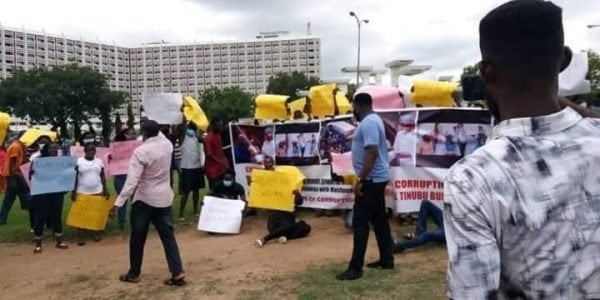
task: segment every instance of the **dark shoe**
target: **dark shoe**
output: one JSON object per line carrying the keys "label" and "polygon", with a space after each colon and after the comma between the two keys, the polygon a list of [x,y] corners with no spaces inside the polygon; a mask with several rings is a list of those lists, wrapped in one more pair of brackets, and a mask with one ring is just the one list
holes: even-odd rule
{"label": "dark shoe", "polygon": [[336,276],[337,281],[338,280],[344,281],[349,280],[354,280],[358,279],[362,277],[363,273],[362,271],[357,271],[349,269],[341,273]]}
{"label": "dark shoe", "polygon": [[366,264],[366,267],[371,268],[392,269],[394,269],[394,264],[392,263],[383,264],[379,261],[376,261],[371,263]]}

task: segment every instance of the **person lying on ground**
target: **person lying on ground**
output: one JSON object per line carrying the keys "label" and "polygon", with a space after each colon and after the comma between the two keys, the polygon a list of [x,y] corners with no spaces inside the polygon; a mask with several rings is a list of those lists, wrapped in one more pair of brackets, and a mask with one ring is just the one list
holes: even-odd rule
{"label": "person lying on ground", "polygon": [[[394,253],[400,253],[408,249],[417,247],[425,244],[429,242],[434,242],[445,243],[445,235],[443,221],[443,214],[442,210],[430,201],[426,200],[421,202],[417,222],[415,233],[410,233],[406,235],[407,241],[401,242],[396,242],[394,246]],[[429,231],[427,229],[427,222],[430,216],[432,218],[437,227],[435,230]]]}
{"label": "person lying on ground", "polygon": [[[311,229],[310,225],[303,221],[296,222],[296,215],[295,211],[291,212],[274,210],[270,214],[267,222],[268,234],[262,238],[255,241],[255,245],[260,248],[261,248],[268,242],[276,238],[280,244],[287,243],[288,240],[303,238],[309,235]],[[303,204],[303,198],[299,191],[294,191],[295,201],[295,207]]]}

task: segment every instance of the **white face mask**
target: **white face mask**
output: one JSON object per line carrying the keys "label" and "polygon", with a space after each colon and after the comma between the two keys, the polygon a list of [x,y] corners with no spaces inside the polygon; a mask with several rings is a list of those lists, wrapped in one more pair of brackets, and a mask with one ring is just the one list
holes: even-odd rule
{"label": "white face mask", "polygon": [[233,183],[233,181],[229,180],[224,180],[223,183],[224,186],[227,187],[231,187]]}

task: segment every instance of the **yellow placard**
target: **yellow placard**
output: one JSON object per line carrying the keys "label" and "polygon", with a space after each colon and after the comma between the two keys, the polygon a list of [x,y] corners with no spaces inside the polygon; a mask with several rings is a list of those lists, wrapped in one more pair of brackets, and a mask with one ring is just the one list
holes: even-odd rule
{"label": "yellow placard", "polygon": [[9,114],[0,112],[0,145],[3,145],[5,141],[7,135],[11,120]]}
{"label": "yellow placard", "polygon": [[107,199],[103,196],[93,195],[77,194],[76,200],[72,205],[68,216],[66,222],[67,225],[78,228],[92,230],[104,230],[108,220],[110,210],[114,204],[114,200]]}
{"label": "yellow placard", "polygon": [[336,88],[336,84],[328,84],[324,85],[320,85],[311,87],[309,91],[309,95],[311,106],[311,112],[313,116],[320,118],[327,116],[334,115],[334,91]]}
{"label": "yellow placard", "polygon": [[299,119],[294,117],[299,111],[302,116],[301,120],[302,119],[306,119],[306,115],[304,113],[305,106],[307,101],[305,97],[301,98],[300,98],[288,103],[289,108],[290,112],[290,120]]}
{"label": "yellow placard", "polygon": [[297,167],[293,166],[277,166],[274,171],[286,173],[290,178],[295,190],[301,191],[305,177],[303,172]]}
{"label": "yellow placard", "polygon": [[34,128],[29,128],[23,135],[19,140],[28,147],[37,141],[40,137],[45,136],[47,136],[52,141],[56,141],[57,137],[57,133],[52,131],[46,130],[42,130]]}
{"label": "yellow placard", "polygon": [[339,91],[338,91],[335,96],[337,108],[338,108],[338,114],[341,115],[351,114],[352,112],[352,107],[349,100],[343,92]]}
{"label": "yellow placard", "polygon": [[415,80],[413,83],[413,91],[411,95],[411,102],[415,105],[421,105],[425,107],[452,107],[456,105],[452,95],[456,90],[458,85],[456,83],[422,80]]}
{"label": "yellow placard", "polygon": [[185,96],[183,99],[183,112],[186,119],[187,120],[192,122],[196,125],[198,129],[200,129],[205,132],[207,131],[209,124],[208,118],[196,100],[189,96]]}
{"label": "yellow placard", "polygon": [[287,99],[290,97],[279,95],[270,95],[264,94],[256,97],[255,102],[255,119],[264,120],[274,120],[272,119],[284,120],[288,119],[288,115],[286,105]]}
{"label": "yellow placard", "polygon": [[294,196],[293,192],[297,189],[297,185],[294,181],[294,176],[289,174],[288,172],[263,170],[253,170],[251,174],[251,182],[249,196],[249,206],[257,208],[276,210],[287,211],[291,212],[294,211]]}

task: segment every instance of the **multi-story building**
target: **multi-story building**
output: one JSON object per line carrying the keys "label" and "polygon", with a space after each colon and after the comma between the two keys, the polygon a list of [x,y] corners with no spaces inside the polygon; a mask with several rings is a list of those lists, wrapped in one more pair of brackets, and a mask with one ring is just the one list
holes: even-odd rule
{"label": "multi-story building", "polygon": [[[89,66],[109,76],[110,89],[129,92],[134,110],[139,115],[143,92],[178,92],[196,97],[207,88],[213,86],[219,87],[238,86],[245,91],[255,94],[264,93],[270,77],[280,72],[287,73],[298,71],[309,76],[320,76],[320,38],[312,35],[291,35],[286,32],[262,33],[253,40],[198,43],[169,43],[165,42],[149,43],[132,47],[125,47],[101,42],[78,39],[22,29],[5,28],[0,25],[0,80],[11,77],[13,72],[19,68],[50,67],[73,63]],[[120,112],[125,115],[125,109],[121,108]]]}

